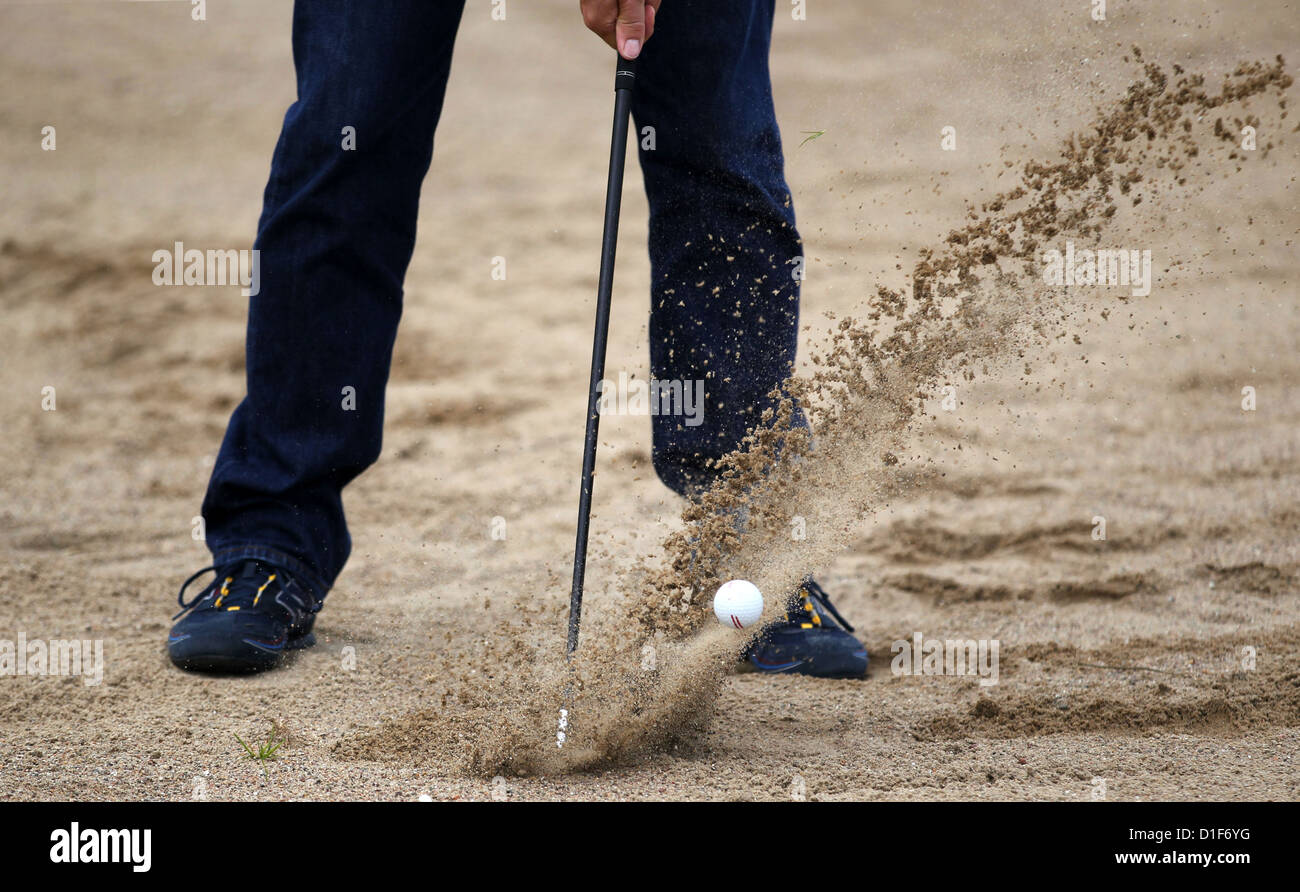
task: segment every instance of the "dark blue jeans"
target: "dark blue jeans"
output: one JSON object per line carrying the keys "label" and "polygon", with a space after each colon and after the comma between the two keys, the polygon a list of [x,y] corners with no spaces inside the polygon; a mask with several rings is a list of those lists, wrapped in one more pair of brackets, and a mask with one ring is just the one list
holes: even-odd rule
{"label": "dark blue jeans", "polygon": [[[340,491],[380,455],[384,393],[402,304],[403,280],[415,243],[419,191],[430,159],[464,0],[298,0],[292,28],[298,99],[287,112],[273,159],[255,246],[260,252],[261,291],[251,299],[246,346],[247,396],[233,413],[203,503],[207,540],[218,564],[252,556],[277,561],[324,597],[351,552]],[[710,481],[708,462],[733,450],[768,404],[766,395],[788,375],[796,352],[800,247],[772,102],[768,59],[775,0],[666,0],[641,58],[633,110],[637,130],[654,127],[654,149],[639,152],[650,209],[651,306],[649,323],[651,374],[660,380],[705,380],[703,423],[692,426],[680,415],[653,415],[653,464],[664,483],[686,496]],[[363,150],[341,150],[344,126],[354,126]]]}

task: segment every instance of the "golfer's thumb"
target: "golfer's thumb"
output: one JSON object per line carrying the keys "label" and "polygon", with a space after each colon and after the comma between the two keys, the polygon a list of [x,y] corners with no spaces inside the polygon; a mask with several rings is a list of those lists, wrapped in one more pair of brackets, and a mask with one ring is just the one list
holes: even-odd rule
{"label": "golfer's thumb", "polygon": [[646,38],[646,17],[645,0],[620,0],[618,20],[616,26],[616,44],[619,52],[624,58],[633,59],[638,57]]}

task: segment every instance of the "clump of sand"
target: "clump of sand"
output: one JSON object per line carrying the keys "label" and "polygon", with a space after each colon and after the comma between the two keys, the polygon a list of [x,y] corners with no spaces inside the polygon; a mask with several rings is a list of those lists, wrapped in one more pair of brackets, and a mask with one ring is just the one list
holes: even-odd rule
{"label": "clump of sand", "polygon": [[[1064,335],[1072,315],[1094,311],[1107,318],[1110,308],[1043,284],[1036,265],[1042,250],[1066,238],[1092,244],[1113,225],[1122,202],[1134,209],[1150,197],[1174,202],[1200,179],[1229,176],[1247,156],[1234,143],[1243,126],[1262,122],[1247,110],[1252,99],[1275,93],[1278,118],[1287,117],[1285,93],[1292,83],[1282,61],[1242,63],[1212,92],[1204,77],[1173,66],[1173,77],[1132,50],[1144,73],[1121,98],[1098,110],[1091,126],[1066,138],[1057,159],[1023,163],[1017,186],[968,211],[968,221],[920,256],[908,291],[879,287],[858,319],[844,318],[812,357],[813,374],[787,381],[783,398],[739,449],[720,463],[718,484],[683,511],[683,528],[665,540],[662,559],[629,570],[627,590],[639,593],[615,610],[595,612],[585,625],[583,648],[569,665],[554,646],[538,646],[538,629],[555,628],[553,641],[563,640],[556,601],[526,603],[512,627],[496,631],[469,663],[496,669],[466,675],[464,654],[457,665],[435,666],[429,682],[444,684],[440,706],[408,715],[339,742],[334,751],[341,758],[437,760],[472,774],[552,773],[617,763],[647,750],[686,745],[706,723],[723,680],[736,664],[737,637],[711,622],[708,594],[725,578],[750,578],[768,595],[765,620],[776,618],[798,581],[830,560],[851,538],[863,518],[932,473],[924,407],[941,385],[1021,363],[1026,379],[1044,347]],[[791,423],[796,402],[807,412],[815,437]],[[808,538],[792,542],[788,527],[793,516],[804,518]],[[557,745],[561,708],[567,710],[564,747]],[[1257,152],[1262,157],[1275,145],[1270,139]]]}

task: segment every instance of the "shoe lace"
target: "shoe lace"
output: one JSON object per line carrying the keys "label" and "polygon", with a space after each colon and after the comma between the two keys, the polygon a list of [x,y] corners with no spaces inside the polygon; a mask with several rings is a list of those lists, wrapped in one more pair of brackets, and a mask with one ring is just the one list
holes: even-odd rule
{"label": "shoe lace", "polygon": [[804,612],[810,617],[809,622],[815,626],[820,626],[822,622],[820,612],[815,607],[820,606],[842,627],[849,632],[854,632],[854,628],[841,616],[831,602],[828,593],[811,577],[807,577],[803,582],[798,593],[794,596],[792,613],[797,612]]}
{"label": "shoe lace", "polygon": [[[283,585],[291,581],[289,574],[281,568],[267,564],[263,561],[247,561],[241,564],[218,568],[215,564],[203,568],[191,575],[181,586],[177,599],[178,605],[182,608],[172,619],[177,619],[195,607],[216,589],[217,595],[213,605],[214,609],[225,605],[228,610],[238,610],[245,606],[256,607],[268,587],[275,581]],[[216,572],[216,577],[189,601],[185,601],[185,592],[194,581],[208,572]]]}

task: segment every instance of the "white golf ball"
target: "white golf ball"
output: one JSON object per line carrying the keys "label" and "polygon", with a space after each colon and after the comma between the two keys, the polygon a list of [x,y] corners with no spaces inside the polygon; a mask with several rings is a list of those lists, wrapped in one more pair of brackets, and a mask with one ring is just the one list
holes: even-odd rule
{"label": "white golf ball", "polygon": [[715,615],[722,624],[739,629],[746,628],[759,620],[763,611],[763,598],[758,588],[750,582],[743,580],[732,580],[723,584],[716,593],[713,604]]}

